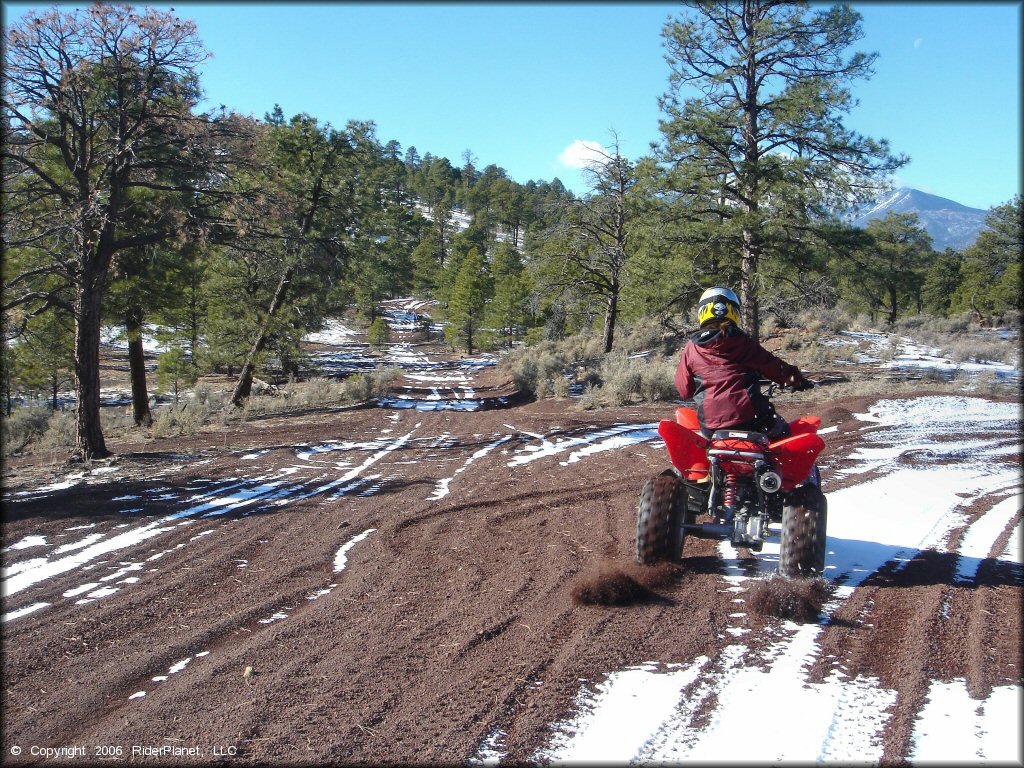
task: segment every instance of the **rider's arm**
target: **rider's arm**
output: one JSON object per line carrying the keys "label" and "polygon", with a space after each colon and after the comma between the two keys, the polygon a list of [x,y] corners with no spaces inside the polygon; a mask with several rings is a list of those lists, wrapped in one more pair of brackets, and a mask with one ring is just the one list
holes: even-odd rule
{"label": "rider's arm", "polygon": [[683,400],[689,400],[693,398],[696,389],[694,377],[687,363],[687,351],[691,342],[688,341],[683,351],[675,376],[675,385]]}
{"label": "rider's arm", "polygon": [[788,386],[796,386],[805,379],[798,368],[785,362],[765,349],[755,341],[750,340],[747,352],[747,363],[761,375],[781,385]]}

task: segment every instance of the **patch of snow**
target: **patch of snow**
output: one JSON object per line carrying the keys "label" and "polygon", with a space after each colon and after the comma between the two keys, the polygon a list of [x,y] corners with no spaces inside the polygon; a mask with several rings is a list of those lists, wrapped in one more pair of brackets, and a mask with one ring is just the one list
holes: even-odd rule
{"label": "patch of snow", "polygon": [[506,466],[513,467],[520,466],[543,458],[556,455],[574,448],[596,444],[588,449],[574,452],[562,465],[567,465],[593,453],[622,447],[657,438],[657,423],[636,425],[632,424],[617,425],[610,428],[602,429],[576,437],[563,439],[553,442],[542,437],[539,445],[528,445],[516,453],[519,453]]}
{"label": "patch of snow", "polygon": [[504,443],[512,439],[513,435],[505,435],[487,445],[470,455],[463,465],[455,471],[454,475],[437,481],[434,492],[427,500],[430,501],[435,501],[443,498],[450,493],[450,485],[457,475],[467,470],[472,463],[486,455],[493,450]]}
{"label": "patch of snow", "polygon": [[269,624],[288,618],[287,614],[283,612],[276,612],[268,618],[260,619],[259,622],[261,624]]}
{"label": "patch of snow", "polygon": [[507,736],[504,731],[496,727],[491,731],[480,745],[476,755],[466,762],[470,765],[498,765],[507,753],[506,740]]}
{"label": "patch of snow", "polygon": [[960,544],[956,578],[957,582],[973,582],[982,561],[988,558],[993,543],[1003,532],[1013,519],[1021,510],[1024,497],[1018,495],[1003,500],[983,515],[970,526]]}
{"label": "patch of snow", "polygon": [[4,623],[36,612],[50,605],[48,602],[38,602],[19,609],[5,613],[0,619],[0,623]]}
{"label": "patch of snow", "polygon": [[361,334],[345,325],[339,321],[333,319],[326,322],[323,329],[317,332],[308,334],[304,337],[304,341],[320,344],[340,346],[345,344]]}
{"label": "patch of snow", "polygon": [[104,534],[96,533],[98,534],[92,534],[76,542],[63,545],[54,550],[51,554],[56,555],[77,550],[90,545],[103,538]]}
{"label": "patch of snow", "polygon": [[191,656],[174,663],[169,669],[168,674],[174,674],[184,669],[191,661],[192,657]]}
{"label": "patch of snow", "polygon": [[581,692],[577,702],[580,712],[572,721],[555,725],[556,732],[551,744],[536,756],[539,761],[593,763],[627,763],[638,758],[641,747],[657,735],[663,724],[674,721],[681,690],[695,681],[704,669],[708,659],[701,657],[690,666],[680,669],[675,664],[664,670],[658,665],[650,663],[614,673],[598,686],[593,696]]}
{"label": "patch of snow", "polygon": [[370,528],[355,536],[343,545],[336,553],[334,561],[334,572],[339,572],[346,568],[348,552],[358,543],[363,540],[377,529]]}
{"label": "patch of snow", "polygon": [[983,702],[969,697],[965,679],[956,679],[949,682],[932,681],[925,704],[914,724],[908,760],[915,764],[938,763],[949,765],[966,765],[990,762],[1005,764],[1020,764],[1020,727],[1022,711],[1022,688],[1018,686],[1004,686],[995,688]]}
{"label": "patch of snow", "polygon": [[62,596],[66,598],[75,597],[79,595],[90,591],[100,586],[99,582],[91,582],[75,587],[64,592]]}
{"label": "patch of snow", "polygon": [[9,546],[3,550],[5,552],[14,551],[41,546],[46,546],[48,543],[45,536],[35,535],[29,535],[18,542]]}

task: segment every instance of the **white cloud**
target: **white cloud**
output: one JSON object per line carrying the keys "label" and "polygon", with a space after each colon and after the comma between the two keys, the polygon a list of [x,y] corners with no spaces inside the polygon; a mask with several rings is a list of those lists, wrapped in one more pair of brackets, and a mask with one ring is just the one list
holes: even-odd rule
{"label": "white cloud", "polygon": [[577,139],[564,149],[558,158],[558,164],[577,169],[584,169],[593,165],[603,163],[610,152],[598,142],[582,140]]}

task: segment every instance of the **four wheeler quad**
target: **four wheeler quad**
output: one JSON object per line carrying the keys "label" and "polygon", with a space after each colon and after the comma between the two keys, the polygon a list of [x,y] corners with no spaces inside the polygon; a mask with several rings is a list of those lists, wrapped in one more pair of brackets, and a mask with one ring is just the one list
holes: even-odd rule
{"label": "four wheeler quad", "polygon": [[827,504],[820,487],[820,476],[814,461],[825,445],[817,433],[821,418],[805,415],[790,423],[791,434],[771,443],[764,433],[727,429],[715,431],[709,441],[700,431],[696,412],[688,408],[677,408],[676,421],[662,420],[658,426],[674,467],[647,481],[642,490],[638,512],[636,550],[638,562],[648,564],[663,561],[680,562],[686,535],[708,538],[728,538],[734,546],[760,552],[771,523],[781,524],[778,572],[787,577],[814,576],[823,573],[825,560]]}

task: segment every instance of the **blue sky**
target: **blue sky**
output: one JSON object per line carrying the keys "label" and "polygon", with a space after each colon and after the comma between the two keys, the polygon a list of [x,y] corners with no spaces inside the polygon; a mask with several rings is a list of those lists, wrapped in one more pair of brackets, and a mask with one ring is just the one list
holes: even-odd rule
{"label": "blue sky", "polygon": [[[461,166],[464,152],[470,149],[479,168],[496,163],[517,181],[559,178],[578,194],[587,191],[569,150],[580,142],[609,143],[614,129],[624,154],[635,159],[659,139],[657,99],[669,84],[660,31],[667,18],[682,12],[676,3],[184,3],[173,4],[178,15],[195,20],[200,37],[212,55],[201,78],[209,102],[261,117],[279,102],[287,117],[302,111],[341,127],[349,119],[374,120],[379,139],[444,157]],[[864,38],[849,50],[878,51],[874,78],[854,84],[853,93],[860,102],[845,124],[869,136],[889,139],[893,149],[913,158],[894,181],[980,208],[1001,204],[1020,191],[1020,3],[913,3],[853,3],[863,17]],[[4,2],[5,24],[17,18],[29,4]]]}

